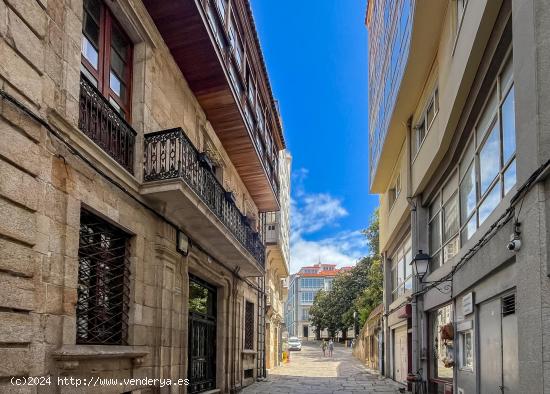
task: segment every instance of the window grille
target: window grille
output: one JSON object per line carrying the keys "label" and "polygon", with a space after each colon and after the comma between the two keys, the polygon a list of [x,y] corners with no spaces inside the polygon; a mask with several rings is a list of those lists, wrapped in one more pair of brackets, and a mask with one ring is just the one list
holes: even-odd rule
{"label": "window grille", "polygon": [[83,210],[81,214],[79,249],[78,299],[77,306],[77,343],[84,344],[127,344],[129,293],[129,260],[128,243],[130,236],[126,233],[95,215]]}
{"label": "window grille", "polygon": [[248,350],[253,350],[254,346],[254,304],[247,301],[245,309],[245,339],[244,348]]}

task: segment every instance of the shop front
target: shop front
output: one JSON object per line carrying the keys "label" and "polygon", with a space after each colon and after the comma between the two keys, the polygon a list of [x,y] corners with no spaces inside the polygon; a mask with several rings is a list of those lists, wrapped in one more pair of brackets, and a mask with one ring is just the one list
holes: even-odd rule
{"label": "shop front", "polygon": [[453,307],[451,303],[447,305],[429,312],[429,337],[430,349],[428,358],[429,360],[429,392],[436,394],[453,394],[453,386],[455,359],[455,354],[454,350],[455,340],[453,321]]}
{"label": "shop front", "polygon": [[390,346],[389,353],[391,356],[391,363],[389,366],[389,376],[397,382],[407,385],[407,376],[411,371],[411,348],[412,344],[411,325],[411,305],[407,304],[394,312],[388,316],[389,340]]}

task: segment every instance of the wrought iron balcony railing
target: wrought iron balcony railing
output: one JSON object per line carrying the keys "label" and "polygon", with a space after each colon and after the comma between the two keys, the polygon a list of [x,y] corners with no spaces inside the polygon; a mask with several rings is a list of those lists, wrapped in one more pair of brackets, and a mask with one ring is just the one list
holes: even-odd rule
{"label": "wrought iron balcony railing", "polygon": [[132,128],[120,115],[116,110],[99,91],[99,90],[90,83],[84,75],[81,75],[80,84],[79,128],[83,132],[107,153],[117,162],[129,172],[133,174],[134,149],[136,133]]}
{"label": "wrought iron balcony railing", "polygon": [[234,201],[232,193],[226,191],[216,178],[203,156],[193,145],[184,132],[182,127],[156,132],[145,135],[144,142],[144,181],[147,182],[179,178],[183,180],[199,197],[230,231],[235,237],[250,253],[263,268],[265,255],[265,247],[259,234],[251,228],[247,218],[239,211]]}

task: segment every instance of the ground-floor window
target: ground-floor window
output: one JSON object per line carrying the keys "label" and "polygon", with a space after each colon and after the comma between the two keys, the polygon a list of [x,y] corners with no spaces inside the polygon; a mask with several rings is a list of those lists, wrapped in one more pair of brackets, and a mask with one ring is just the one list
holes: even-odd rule
{"label": "ground-floor window", "polygon": [[129,243],[131,236],[117,227],[86,210],[82,210],[80,220],[79,248],[78,255],[79,262],[78,283],[78,298],[76,316],[76,342],[82,344],[100,344],[123,345],[127,343],[129,298]]}
{"label": "ground-floor window", "polygon": [[430,347],[431,351],[430,356],[430,392],[443,394],[449,391],[453,383],[455,359],[454,358],[454,339],[453,316],[453,310],[452,305],[447,305],[430,313],[429,317],[430,321]]}
{"label": "ground-floor window", "polygon": [[246,301],[245,310],[245,339],[244,348],[248,350],[254,350],[254,309],[255,311],[254,303]]}

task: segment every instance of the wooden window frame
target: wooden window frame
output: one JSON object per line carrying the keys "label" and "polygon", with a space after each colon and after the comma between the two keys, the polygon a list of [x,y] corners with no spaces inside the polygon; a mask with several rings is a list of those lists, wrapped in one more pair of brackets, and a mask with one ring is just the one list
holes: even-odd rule
{"label": "wooden window frame", "polygon": [[[122,26],[116,19],[106,4],[101,0],[99,0],[100,10],[98,49],[98,67],[97,71],[81,52],[81,64],[97,81],[97,88],[111,106],[110,98],[115,101],[115,103],[125,112],[123,117],[129,124],[131,120],[131,107],[133,68],[133,51],[134,47],[132,41]],[[126,87],[126,99],[127,103],[124,103],[110,87],[111,53],[111,46],[113,29],[117,29],[129,44],[127,49],[126,80],[123,81]],[[122,116],[118,109],[116,112]],[[83,7],[84,12],[87,12],[85,7]],[[84,31],[80,34],[84,35]]]}

